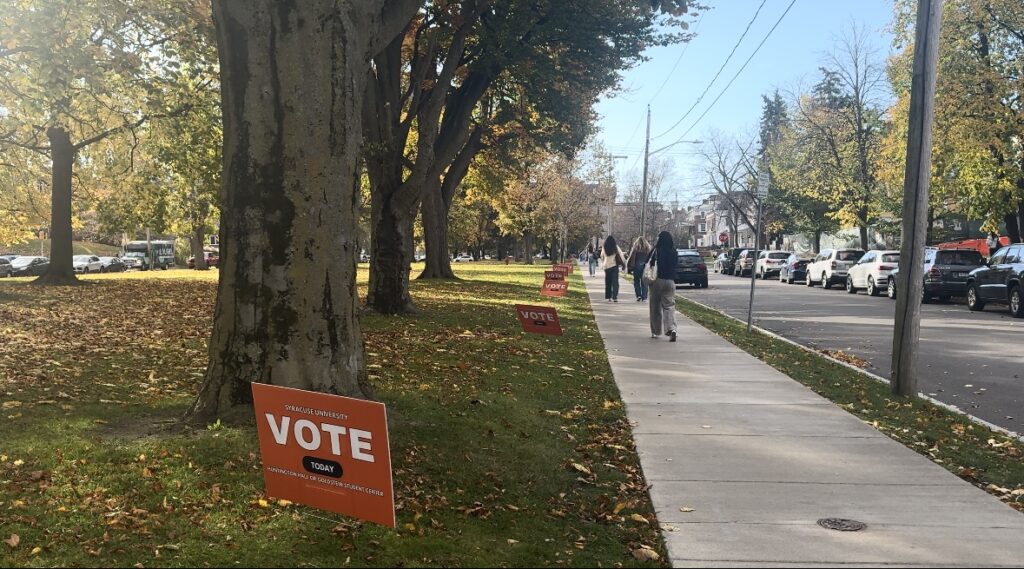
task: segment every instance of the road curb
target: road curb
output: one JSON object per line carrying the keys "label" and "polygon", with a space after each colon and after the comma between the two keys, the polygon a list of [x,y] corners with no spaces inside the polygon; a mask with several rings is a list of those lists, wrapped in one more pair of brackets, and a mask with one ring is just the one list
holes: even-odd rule
{"label": "road curb", "polygon": [[[891,385],[890,380],[806,346],[754,324],[753,328],[759,332],[805,351],[826,359],[832,362],[857,372],[869,378],[886,385]],[[918,393],[919,397],[928,402],[964,417],[974,423],[1018,441],[1024,442],[1024,434],[1018,433],[999,426],[966,412],[959,408],[931,397],[923,393]],[[691,302],[730,319],[745,325],[746,321],[731,315],[717,308],[687,297],[682,297]]]}

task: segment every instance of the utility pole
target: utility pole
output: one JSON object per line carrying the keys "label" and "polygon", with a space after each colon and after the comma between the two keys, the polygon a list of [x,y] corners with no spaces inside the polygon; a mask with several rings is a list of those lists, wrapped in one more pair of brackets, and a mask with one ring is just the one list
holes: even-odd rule
{"label": "utility pole", "polygon": [[646,218],[648,187],[648,168],[649,158],[650,136],[650,123],[651,117],[650,106],[648,103],[647,110],[647,120],[644,156],[641,209],[640,228],[640,237],[646,237]]}
{"label": "utility pole", "polygon": [[756,220],[754,256],[753,265],[751,269],[751,276],[750,297],[748,307],[747,333],[752,332],[752,318],[756,280],[757,266],[757,260],[760,253],[760,242],[763,206],[765,199],[767,198],[770,185],[770,176],[766,165],[763,165],[763,171],[759,174],[757,182],[757,190],[756,194],[758,198],[757,220]]}
{"label": "utility pole", "polygon": [[937,63],[943,0],[919,0],[911,93],[903,208],[903,233],[900,262],[901,268],[900,286],[897,291],[892,368],[892,392],[902,396],[917,396],[917,368],[920,327],[921,300],[923,292],[923,260],[926,241],[931,168],[932,128],[937,74]]}

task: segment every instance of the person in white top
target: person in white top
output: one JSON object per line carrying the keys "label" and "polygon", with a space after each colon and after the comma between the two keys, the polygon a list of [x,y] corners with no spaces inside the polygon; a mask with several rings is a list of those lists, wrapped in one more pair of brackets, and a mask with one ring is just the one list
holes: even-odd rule
{"label": "person in white top", "polygon": [[615,238],[613,236],[609,236],[604,243],[601,252],[601,260],[600,265],[605,273],[605,283],[606,301],[613,302],[618,302],[619,282],[619,270],[626,268],[626,261],[623,253],[617,245]]}

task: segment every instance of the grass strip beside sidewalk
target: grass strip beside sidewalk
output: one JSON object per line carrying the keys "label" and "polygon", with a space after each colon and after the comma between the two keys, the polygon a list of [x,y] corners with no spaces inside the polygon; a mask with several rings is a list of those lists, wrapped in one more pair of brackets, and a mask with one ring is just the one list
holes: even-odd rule
{"label": "grass strip beside sidewalk", "polygon": [[[391,530],[298,505],[276,502],[265,497],[254,426],[213,425],[200,432],[170,434],[154,427],[161,420],[173,422],[191,403],[203,375],[217,273],[103,275],[86,287],[46,288],[15,281],[0,284],[0,566],[506,566],[650,566],[650,552],[665,555],[626,417],[580,277],[574,274],[568,297],[553,301],[539,297],[544,268],[478,262],[457,269],[463,281],[413,281],[411,293],[420,313],[407,317],[363,316],[368,368],[379,398],[388,405],[399,529]],[[556,305],[566,332],[562,339],[525,335],[512,308],[518,303]],[[365,293],[366,270],[362,270],[359,284]]]}
{"label": "grass strip beside sidewalk", "polygon": [[838,405],[888,436],[923,455],[969,482],[993,494],[1019,511],[1024,511],[1024,443],[972,422],[966,417],[919,398],[905,399],[893,395],[889,386],[831,360],[758,331],[748,334],[745,324],[691,300],[677,297],[677,308],[686,316]]}

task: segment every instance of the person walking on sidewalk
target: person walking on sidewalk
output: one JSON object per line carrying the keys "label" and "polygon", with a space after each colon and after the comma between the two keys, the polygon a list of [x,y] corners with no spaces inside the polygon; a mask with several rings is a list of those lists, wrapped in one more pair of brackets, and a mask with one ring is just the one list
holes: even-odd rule
{"label": "person walking on sidewalk", "polygon": [[601,267],[604,271],[605,275],[605,287],[606,301],[613,302],[618,302],[617,298],[619,290],[619,271],[626,266],[625,258],[614,237],[610,235],[604,243],[601,254]]}
{"label": "person walking on sidewalk", "polygon": [[650,286],[650,303],[649,307],[652,338],[656,338],[663,334],[669,336],[671,342],[676,342],[675,303],[675,276],[678,260],[678,256],[670,233],[663,231],[659,235],[648,265],[656,268],[656,279]]}
{"label": "person walking on sidewalk", "polygon": [[589,273],[591,277],[595,277],[598,261],[597,252],[592,244],[588,244],[588,251],[587,255],[588,257]]}
{"label": "person walking on sidewalk", "polygon": [[651,247],[649,242],[642,236],[636,239],[630,251],[627,262],[627,270],[633,277],[634,287],[636,295],[636,300],[639,302],[647,301],[648,297],[648,285],[643,279],[643,275],[644,269],[651,253]]}

